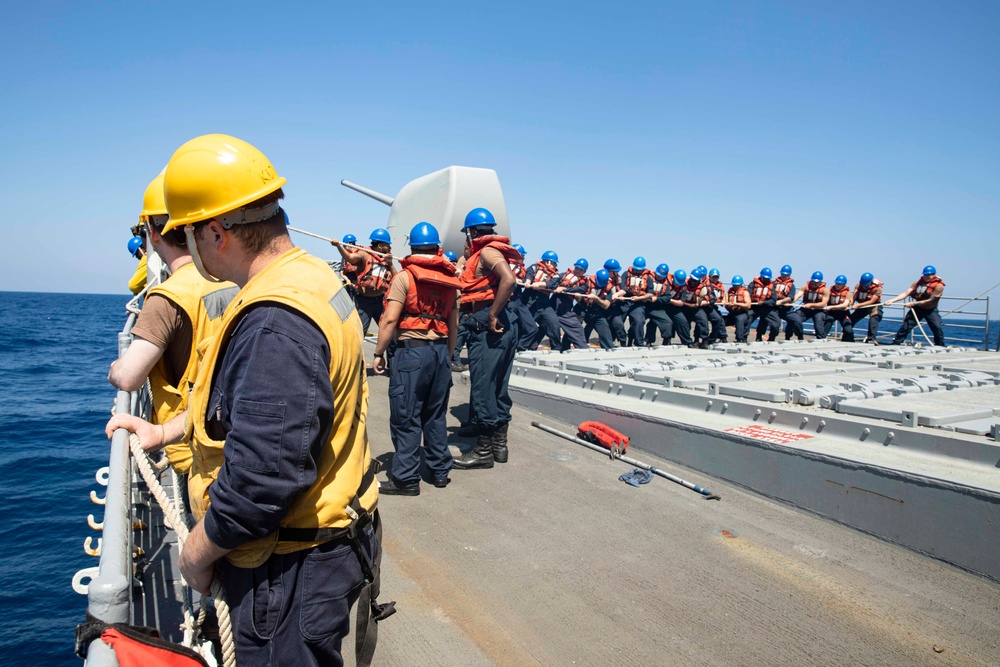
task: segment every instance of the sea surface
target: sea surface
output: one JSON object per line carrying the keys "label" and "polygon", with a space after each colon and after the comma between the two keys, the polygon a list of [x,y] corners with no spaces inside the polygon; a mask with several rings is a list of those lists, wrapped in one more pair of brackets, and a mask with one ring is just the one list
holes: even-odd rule
{"label": "sea surface", "polygon": [[[101,522],[104,510],[88,500],[91,489],[104,496],[104,489],[95,482],[95,472],[107,464],[108,444],[103,432],[116,393],[106,380],[107,370],[117,351],[117,334],[125,324],[127,295],[90,295],[0,292],[0,451],[0,497],[3,503],[3,521],[0,527],[0,603],[5,621],[0,626],[0,653],[4,665],[80,665],[73,652],[73,629],[84,617],[87,599],[72,592],[71,579],[76,570],[97,565],[97,559],[84,554],[83,543],[86,536],[100,537],[86,525],[88,513]],[[946,337],[971,337],[970,331],[946,327]],[[1000,321],[991,322],[991,349],[996,349]],[[893,331],[897,325],[886,321],[882,330]]]}

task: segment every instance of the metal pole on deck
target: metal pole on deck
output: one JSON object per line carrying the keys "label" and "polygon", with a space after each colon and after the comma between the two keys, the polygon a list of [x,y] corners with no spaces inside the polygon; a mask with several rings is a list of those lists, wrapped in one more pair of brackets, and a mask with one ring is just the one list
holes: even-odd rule
{"label": "metal pole on deck", "polygon": [[340,183],[344,186],[354,190],[386,205],[391,207],[393,205],[394,199],[365,187],[343,179]]}

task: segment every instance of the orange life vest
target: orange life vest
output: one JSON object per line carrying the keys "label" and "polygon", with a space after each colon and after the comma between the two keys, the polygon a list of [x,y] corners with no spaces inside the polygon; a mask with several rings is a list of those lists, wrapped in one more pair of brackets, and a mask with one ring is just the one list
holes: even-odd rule
{"label": "orange life vest", "polygon": [[919,281],[914,289],[912,296],[915,301],[924,301],[932,298],[934,291],[938,285],[944,286],[946,284],[936,275],[927,282]]}
{"label": "orange life vest", "polygon": [[766,284],[763,281],[760,277],[755,277],[752,282],[750,290],[752,303],[758,303],[770,299],[774,293],[774,285],[773,281]]}
{"label": "orange life vest", "polygon": [[577,276],[571,268],[565,272],[561,278],[558,285],[567,289],[579,286],[583,280],[583,283],[587,281],[587,276]]}
{"label": "orange life vest", "polygon": [[496,296],[496,288],[500,279],[492,272],[485,274],[481,277],[475,278],[482,250],[488,247],[494,248],[501,252],[508,262],[521,261],[521,254],[509,244],[509,238],[497,235],[480,236],[471,241],[471,254],[459,278],[462,291],[460,302],[464,304],[479,302],[492,302]]}
{"label": "orange life vest", "polygon": [[670,293],[672,286],[669,276],[661,281],[654,273],[650,282],[650,292],[657,297]]}
{"label": "orange life vest", "polygon": [[845,302],[849,291],[848,285],[841,285],[835,284],[830,291],[830,297],[828,303],[831,306],[839,305]]}
{"label": "orange life vest", "polygon": [[691,279],[689,279],[681,292],[680,300],[687,304],[698,304],[704,297],[706,289],[706,285],[701,282],[696,282]]}
{"label": "orange life vest", "polygon": [[390,265],[377,255],[369,248],[360,248],[364,259],[364,265],[359,269],[355,283],[361,289],[379,292],[384,292],[388,289]]}
{"label": "orange life vest", "polygon": [[437,255],[411,255],[399,261],[409,277],[409,285],[401,316],[397,325],[400,330],[434,331],[444,336],[448,335],[448,320],[455,303],[455,297],[462,284],[454,274],[454,265],[447,260],[439,248]]}
{"label": "orange life vest", "polygon": [[547,282],[557,276],[557,271],[553,270],[548,262],[539,261],[534,264],[535,270],[532,280],[533,283],[542,282]]}
{"label": "orange life vest", "polygon": [[791,296],[793,296],[792,291],[794,288],[794,279],[790,277],[780,276],[774,280],[774,297],[778,300]]}
{"label": "orange life vest", "polygon": [[599,287],[596,282],[596,276],[592,275],[587,278],[590,291],[595,293],[597,297],[603,300],[608,300],[609,296],[616,288],[609,279],[608,283],[603,287]]}
{"label": "orange life vest", "polygon": [[725,286],[721,281],[717,283],[712,283],[709,278],[708,284],[709,288],[713,291],[716,302],[722,302],[726,293]]}
{"label": "orange life vest", "polygon": [[628,267],[624,280],[624,288],[629,296],[640,296],[646,294],[650,275],[647,269],[639,272],[633,271],[632,267]]}
{"label": "orange life vest", "polygon": [[740,306],[746,306],[747,304],[743,298],[745,295],[749,295],[749,290],[743,285],[729,287],[728,297],[729,304]]}
{"label": "orange life vest", "polygon": [[513,274],[517,280],[524,280],[526,276],[526,268],[523,261],[509,261],[509,265]]}
{"label": "orange life vest", "polygon": [[803,303],[817,303],[822,301],[823,292],[826,288],[825,282],[819,282],[817,287],[813,288],[814,283],[810,281],[806,286],[803,295]]}
{"label": "orange life vest", "polygon": [[[883,283],[877,279],[873,279],[867,286],[862,286],[859,282],[855,289],[855,302],[863,303],[874,296],[873,292],[878,292],[881,288]],[[875,304],[881,301],[881,295],[880,291],[875,299]]]}

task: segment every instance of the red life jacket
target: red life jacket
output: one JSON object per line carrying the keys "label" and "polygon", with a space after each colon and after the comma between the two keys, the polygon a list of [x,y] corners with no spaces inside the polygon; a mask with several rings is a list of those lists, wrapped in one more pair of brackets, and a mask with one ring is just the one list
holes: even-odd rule
{"label": "red life jacket", "polygon": [[830,291],[830,297],[828,303],[829,306],[840,305],[846,301],[849,290],[848,286],[835,284]]}
{"label": "red life jacket", "polygon": [[915,301],[924,301],[932,298],[934,291],[938,285],[944,286],[946,284],[936,275],[926,282],[919,281],[913,291],[912,296]]}
{"label": "red life jacket", "polygon": [[358,288],[378,292],[384,292],[388,289],[390,264],[384,261],[369,248],[360,248],[364,258],[364,265],[358,271],[356,282]]}
{"label": "red life jacket", "polygon": [[758,303],[770,299],[774,293],[774,285],[773,281],[766,284],[763,281],[760,277],[755,277],[752,282],[750,290],[752,303]]}
{"label": "red life jacket", "polygon": [[794,287],[794,279],[789,276],[780,276],[774,280],[774,295],[777,301],[778,300],[791,296],[793,296],[792,291]]}
{"label": "red life jacket", "polygon": [[565,272],[561,278],[558,285],[567,289],[579,286],[583,282],[587,282],[587,276],[577,276],[571,268]]}
{"label": "red life jacket", "polygon": [[557,276],[557,271],[553,270],[549,263],[541,261],[534,263],[535,271],[531,282],[547,282]]}
{"label": "red life jacket", "polygon": [[592,421],[585,421],[578,426],[578,437],[593,443],[598,444],[610,450],[616,446],[622,452],[627,451],[629,443],[629,437],[606,425],[600,422]]}
{"label": "red life jacket", "polygon": [[823,292],[826,288],[825,282],[819,282],[817,287],[813,288],[814,283],[810,281],[806,286],[803,295],[803,303],[819,303],[823,297]]}
{"label": "red life jacket", "polygon": [[720,282],[716,283],[712,283],[710,279],[707,284],[714,293],[715,299],[718,302],[722,302],[726,293],[724,284]]}
{"label": "red life jacket", "polygon": [[647,269],[639,272],[634,271],[630,266],[626,272],[624,280],[624,288],[629,296],[640,296],[646,294],[650,275]]}
{"label": "red life jacket", "polygon": [[742,297],[745,295],[749,295],[749,290],[743,285],[729,287],[728,293],[728,300],[730,304],[743,306],[747,305]]}
{"label": "red life jacket", "polygon": [[[877,279],[873,279],[867,286],[862,286],[859,282],[855,289],[855,302],[863,303],[867,301],[875,295],[873,293],[878,291],[882,287],[883,283]],[[881,294],[880,291],[875,299],[875,303],[881,302]]]}
{"label": "red life jacket", "polygon": [[689,279],[681,292],[680,300],[687,304],[696,304],[702,300],[704,291],[706,290],[705,284],[701,282],[696,282],[692,285],[693,280]]}
{"label": "red life jacket", "polygon": [[672,285],[669,276],[661,281],[657,275],[653,274],[650,284],[650,291],[654,296],[658,297],[671,292]]}
{"label": "red life jacket", "polygon": [[596,276],[590,275],[587,280],[590,291],[595,293],[601,300],[608,300],[610,294],[616,289],[612,284],[610,280],[604,287],[599,287],[596,282]]}
{"label": "red life jacket", "polygon": [[492,302],[496,296],[496,287],[500,279],[491,271],[479,278],[475,277],[482,250],[488,247],[494,248],[501,252],[508,262],[521,261],[521,254],[509,244],[509,238],[496,235],[489,235],[476,238],[471,243],[471,255],[467,261],[460,277],[462,293],[461,298],[461,303],[466,304],[478,302]]}
{"label": "red life jacket", "polygon": [[436,255],[411,255],[401,260],[402,267],[409,276],[409,284],[402,314],[397,325],[400,330],[423,331],[434,331],[445,337],[448,333],[448,320],[455,303],[456,292],[461,288],[461,283],[454,273],[454,265],[447,260],[440,249]]}
{"label": "red life jacket", "polygon": [[509,264],[512,272],[517,280],[524,280],[526,276],[526,268],[523,261],[510,261]]}

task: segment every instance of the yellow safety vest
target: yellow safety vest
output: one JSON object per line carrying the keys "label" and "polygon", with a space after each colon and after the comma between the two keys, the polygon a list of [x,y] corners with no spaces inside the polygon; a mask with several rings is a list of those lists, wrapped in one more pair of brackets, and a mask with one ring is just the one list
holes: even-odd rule
{"label": "yellow safety vest", "polygon": [[147,276],[147,256],[145,253],[140,260],[132,278],[129,280],[128,287],[132,294],[138,294],[146,286]]}
{"label": "yellow safety vest", "polygon": [[[333,421],[327,442],[317,460],[317,478],[312,487],[294,500],[280,526],[294,528],[344,528],[352,522],[346,510],[357,492],[370,463],[370,453],[366,427],[368,388],[363,350],[361,322],[350,296],[327,264],[297,247],[281,255],[250,280],[236,296],[226,312],[219,334],[208,341],[190,401],[187,433],[192,434],[193,463],[189,476],[189,494],[193,515],[200,520],[209,506],[209,489],[224,461],[224,441],[210,438],[205,427],[213,379],[231,335],[250,306],[261,303],[283,304],[308,317],[325,335],[331,355],[329,373],[334,395]],[[251,568],[263,564],[272,553],[288,553],[310,547],[316,543],[278,542],[276,531],[267,537],[245,543],[228,554],[229,561],[238,567]],[[377,485],[371,484],[359,500],[362,507],[373,513],[377,503]]]}
{"label": "yellow safety vest", "polygon": [[[196,376],[198,361],[197,348],[202,341],[215,334],[221,324],[224,310],[238,291],[238,287],[231,283],[211,283],[202,277],[192,262],[179,267],[165,282],[150,289],[146,296],[159,295],[168,299],[184,311],[192,325],[192,344],[187,364],[176,386],[167,379],[166,360],[162,355],[150,372],[149,377],[152,393],[153,423],[164,424],[187,409],[189,392]],[[177,473],[184,474],[190,469],[192,456],[189,443],[185,442],[165,447],[166,456]]]}

